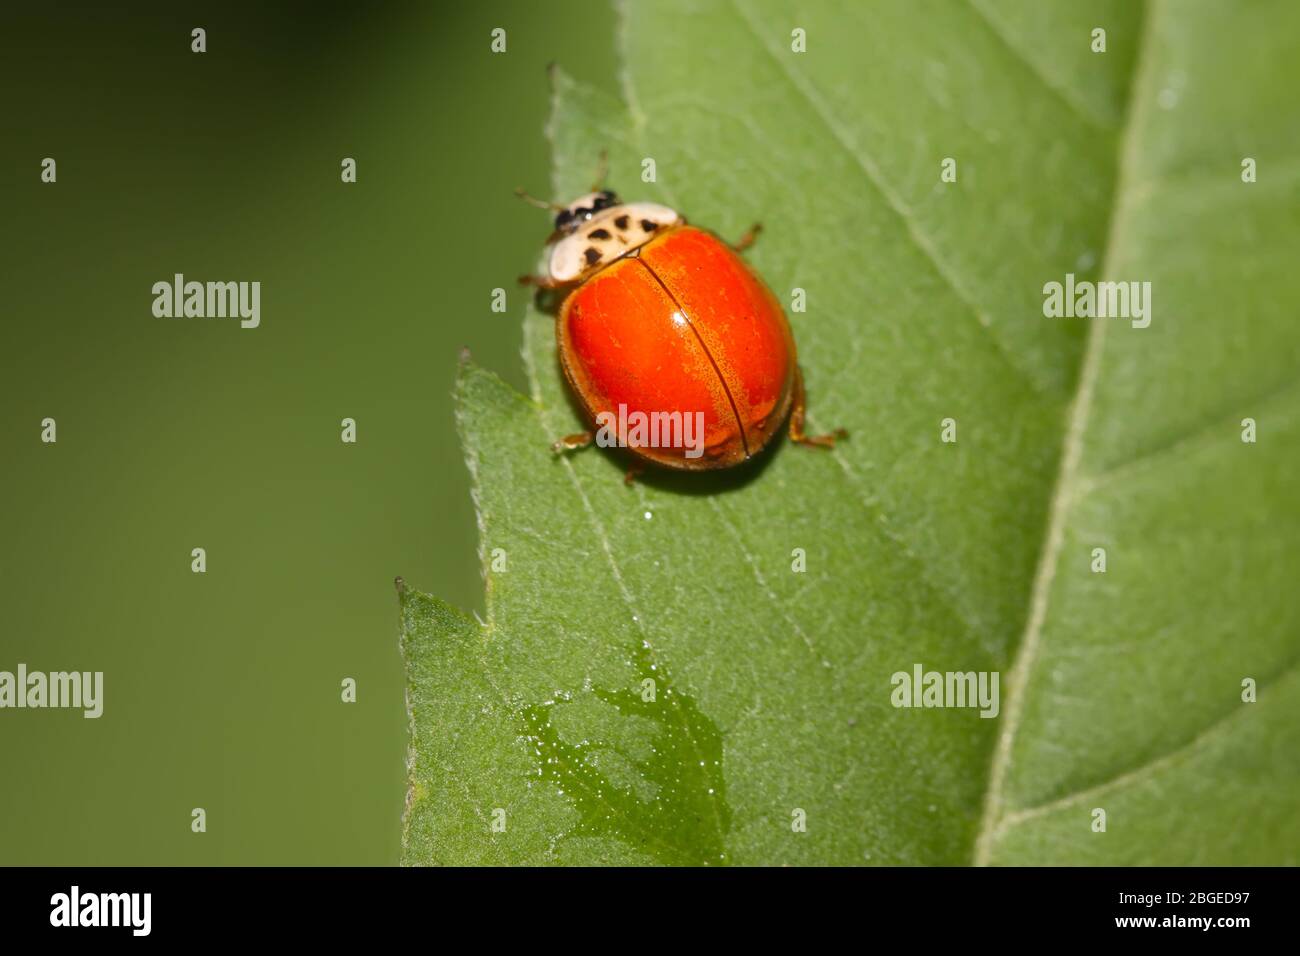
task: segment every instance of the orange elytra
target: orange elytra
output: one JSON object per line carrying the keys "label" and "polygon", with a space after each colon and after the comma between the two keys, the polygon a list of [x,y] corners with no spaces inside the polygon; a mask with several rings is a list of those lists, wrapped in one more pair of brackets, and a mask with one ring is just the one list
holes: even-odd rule
{"label": "orange elytra", "polygon": [[563,207],[533,202],[557,210],[547,276],[521,278],[521,282],[566,293],[556,315],[559,360],[569,384],[581,404],[592,430],[563,438],[553,446],[558,452],[595,443],[626,448],[642,461],[674,469],[695,470],[726,468],[747,461],[768,445],[787,420],[792,441],[829,448],[844,432],[819,436],[804,435],[804,394],[792,331],[777,298],[738,253],[753,241],[757,226],[733,247],[710,232],[691,226],[673,209],[650,202],[623,203],[609,190],[597,190]]}

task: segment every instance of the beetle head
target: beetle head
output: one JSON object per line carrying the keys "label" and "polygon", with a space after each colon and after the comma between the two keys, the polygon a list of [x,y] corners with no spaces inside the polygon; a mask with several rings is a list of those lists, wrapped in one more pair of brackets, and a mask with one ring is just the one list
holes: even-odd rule
{"label": "beetle head", "polygon": [[558,212],[555,219],[555,231],[560,236],[571,234],[598,212],[620,204],[620,200],[612,190],[603,189],[580,197]]}

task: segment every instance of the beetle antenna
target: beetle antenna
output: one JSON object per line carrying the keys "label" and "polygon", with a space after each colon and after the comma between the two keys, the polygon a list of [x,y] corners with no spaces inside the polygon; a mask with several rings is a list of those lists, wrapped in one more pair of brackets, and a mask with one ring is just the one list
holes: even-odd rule
{"label": "beetle antenna", "polygon": [[593,192],[601,190],[604,186],[608,171],[608,150],[602,149],[599,154],[595,180],[592,189]]}
{"label": "beetle antenna", "polygon": [[540,200],[527,193],[522,187],[518,187],[515,191],[516,196],[535,207],[552,211],[559,211],[564,209],[565,207],[561,205]]}

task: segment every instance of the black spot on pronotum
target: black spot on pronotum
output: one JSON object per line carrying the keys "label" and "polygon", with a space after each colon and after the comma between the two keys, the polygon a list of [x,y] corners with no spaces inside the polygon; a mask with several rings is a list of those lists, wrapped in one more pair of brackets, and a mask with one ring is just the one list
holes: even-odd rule
{"label": "black spot on pronotum", "polygon": [[627,215],[621,215],[615,219],[615,224],[618,229],[622,230],[628,228],[629,218]]}
{"label": "black spot on pronotum", "polygon": [[611,234],[604,228],[598,228],[588,233],[588,238],[595,240],[607,240],[611,238]]}
{"label": "black spot on pronotum", "polygon": [[658,224],[647,219],[643,219],[640,224],[644,232],[649,233],[653,232],[658,228]]}
{"label": "black spot on pronotum", "polygon": [[601,258],[601,252],[594,247],[588,247],[584,252],[584,256],[588,265],[595,265]]}

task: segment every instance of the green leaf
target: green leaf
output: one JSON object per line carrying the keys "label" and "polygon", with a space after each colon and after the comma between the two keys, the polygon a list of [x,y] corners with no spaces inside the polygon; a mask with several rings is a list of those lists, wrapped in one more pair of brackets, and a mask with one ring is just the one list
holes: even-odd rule
{"label": "green leaf", "polygon": [[[456,403],[481,526],[487,619],[481,623],[411,589],[401,591],[412,739],[404,863],[930,864],[985,863],[1295,863],[1300,860],[1300,601],[1300,506],[1291,483],[1300,433],[1295,284],[1300,133],[1290,103],[1300,61],[1300,8],[1283,0],[1252,5],[1027,2],[695,4],[680,0],[623,9],[624,96],[616,99],[556,74],[552,125],[558,199],[586,191],[602,148],[622,196],[665,201],[726,237],[761,219],[767,228],[749,258],[783,301],[803,288],[808,311],[792,314],[815,429],[846,426],[854,437],[830,453],[784,445],[750,469],[706,475],[651,474],[627,489],[621,459],[598,449],[556,459],[547,444],[580,426],[556,365],[552,315],[531,308],[524,323],[531,397],[468,363],[459,378]],[[1151,323],[1044,317],[1044,283],[1083,280],[1151,281]],[[996,720],[968,708],[894,708],[892,676],[917,666],[938,672],[997,671],[1003,694]],[[958,160],[957,183],[939,182],[944,157]],[[1241,181],[1243,157],[1258,161],[1259,182]],[[956,421],[957,442],[940,441],[942,420]],[[1106,29],[1106,53],[1090,50],[1095,27]],[[1258,441],[1241,441],[1246,417],[1257,421]],[[1256,681],[1258,701],[1243,703],[1243,679]],[[791,51],[794,29],[805,30],[807,52]],[[1106,549],[1106,572],[1093,572],[1094,548]]]}

